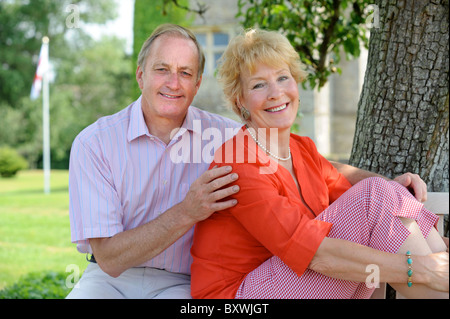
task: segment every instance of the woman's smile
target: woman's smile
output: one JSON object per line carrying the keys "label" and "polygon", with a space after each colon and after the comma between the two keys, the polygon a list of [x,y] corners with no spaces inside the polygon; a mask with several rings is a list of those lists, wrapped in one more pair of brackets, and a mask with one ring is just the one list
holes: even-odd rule
{"label": "woman's smile", "polygon": [[279,112],[285,110],[288,106],[289,103],[284,103],[286,104],[283,104],[279,106],[266,109],[265,111],[272,113]]}

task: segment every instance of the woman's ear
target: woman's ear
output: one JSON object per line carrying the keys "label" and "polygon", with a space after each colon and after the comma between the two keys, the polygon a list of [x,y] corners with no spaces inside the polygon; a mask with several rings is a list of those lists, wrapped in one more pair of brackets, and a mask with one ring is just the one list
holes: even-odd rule
{"label": "woman's ear", "polygon": [[239,96],[236,96],[236,98],[235,105],[240,109],[242,106],[242,102],[241,104]]}

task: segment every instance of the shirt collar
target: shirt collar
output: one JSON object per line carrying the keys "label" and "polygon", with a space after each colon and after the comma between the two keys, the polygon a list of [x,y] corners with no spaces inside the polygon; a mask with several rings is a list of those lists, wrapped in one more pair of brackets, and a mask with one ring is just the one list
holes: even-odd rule
{"label": "shirt collar", "polygon": [[131,111],[130,115],[128,131],[128,141],[130,142],[136,138],[141,137],[139,136],[145,135],[150,136],[148,129],[145,122],[142,110],[141,102],[142,96],[140,96],[131,107]]}
{"label": "shirt collar", "polygon": [[176,140],[177,139],[186,132],[189,131],[194,133],[198,133],[194,128],[194,120],[201,120],[201,117],[199,117],[198,113],[195,108],[196,107],[190,106],[188,109],[187,113],[183,122],[180,128],[176,134],[172,137],[172,141]]}
{"label": "shirt collar", "polygon": [[181,127],[181,128],[185,128],[186,130],[193,131],[193,121],[198,118],[197,117],[192,106],[191,105],[188,109],[188,111]]}
{"label": "shirt collar", "polygon": [[[143,114],[141,101],[142,99],[142,94],[135,102],[131,107],[131,111],[127,136],[129,142],[143,135],[152,136],[149,132],[148,128],[145,121]],[[189,131],[194,131],[194,120],[201,120],[201,117],[199,117],[193,106],[189,106],[187,114],[180,129],[176,135],[179,136],[188,130]]]}

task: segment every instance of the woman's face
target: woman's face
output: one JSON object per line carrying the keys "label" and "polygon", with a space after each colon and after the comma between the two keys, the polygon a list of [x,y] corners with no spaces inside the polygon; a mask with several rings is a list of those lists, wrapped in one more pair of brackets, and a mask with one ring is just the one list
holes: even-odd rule
{"label": "woman's face", "polygon": [[287,64],[282,64],[281,67],[274,67],[260,63],[256,65],[255,72],[251,73],[247,70],[241,73],[242,93],[241,104],[249,111],[251,116],[247,124],[256,128],[277,128],[280,130],[290,129],[296,117],[299,105],[299,94],[297,84],[291,73]]}

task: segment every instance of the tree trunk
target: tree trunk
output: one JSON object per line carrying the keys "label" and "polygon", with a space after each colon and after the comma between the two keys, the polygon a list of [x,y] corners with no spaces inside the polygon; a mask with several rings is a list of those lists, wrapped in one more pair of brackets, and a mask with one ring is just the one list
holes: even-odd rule
{"label": "tree trunk", "polygon": [[379,11],[379,26],[375,25],[371,30],[368,61],[365,79],[358,107],[357,122],[350,161],[351,165],[379,173],[388,177],[394,177],[406,172],[418,173],[428,185],[428,191],[449,191],[449,16],[449,1],[414,0],[396,1],[376,1]]}

